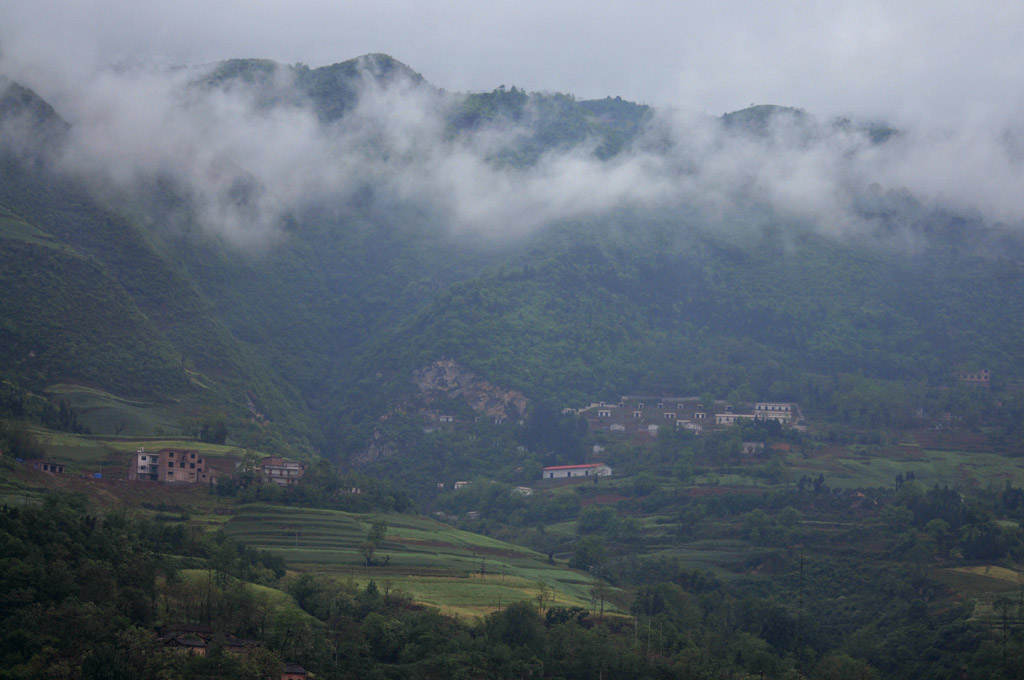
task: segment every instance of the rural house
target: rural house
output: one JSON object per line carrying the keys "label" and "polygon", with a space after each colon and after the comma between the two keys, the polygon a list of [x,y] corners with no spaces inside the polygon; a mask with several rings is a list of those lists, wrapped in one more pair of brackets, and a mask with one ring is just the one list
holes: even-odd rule
{"label": "rural house", "polygon": [[260,467],[261,482],[266,483],[274,483],[284,487],[298,484],[304,473],[305,468],[304,464],[277,456],[270,456],[262,459]]}
{"label": "rural house", "polygon": [[797,405],[789,402],[758,402],[743,410],[734,410],[731,404],[721,401],[705,404],[695,397],[672,397],[624,396],[617,402],[600,401],[578,410],[566,409],[562,412],[576,413],[587,420],[590,433],[602,432],[611,434],[632,435],[640,439],[657,437],[659,425],[670,425],[699,433],[704,429],[729,427],[745,420],[774,420],[785,426],[792,426],[800,419]]}
{"label": "rural house", "polygon": [[132,463],[129,468],[128,478],[131,480],[142,481],[158,481],[159,469],[159,453],[147,452],[143,448],[139,448],[136,453]]}
{"label": "rural house", "polygon": [[990,387],[990,371],[987,369],[981,369],[976,371],[960,372],[959,375],[959,380],[964,383],[978,385],[984,387]]}
{"label": "rural house", "polygon": [[159,452],[160,460],[158,466],[158,481],[181,483],[211,483],[213,480],[208,473],[204,456],[199,451],[180,449],[163,449]]}
{"label": "rural house", "polygon": [[603,463],[586,464],[544,467],[542,473],[542,479],[551,479],[581,477],[591,477],[610,476],[612,472],[611,468],[607,465]]}
{"label": "rural house", "polygon": [[216,482],[216,473],[208,467],[208,461],[205,455],[195,450],[181,449],[161,449],[158,453],[147,452],[141,447],[136,453],[129,467],[128,479],[138,481],[154,481],[175,483],[210,484]]}
{"label": "rural house", "polygon": [[219,634],[209,627],[189,625],[169,626],[159,632],[157,638],[165,647],[171,649],[192,655],[205,656],[210,645],[215,639],[223,644],[224,651],[234,654],[247,654],[252,652],[260,646],[259,642],[238,637],[231,634]]}
{"label": "rural house", "polygon": [[796,405],[788,402],[756,402],[754,408],[754,417],[763,420],[774,420],[782,424],[788,424],[793,419]]}

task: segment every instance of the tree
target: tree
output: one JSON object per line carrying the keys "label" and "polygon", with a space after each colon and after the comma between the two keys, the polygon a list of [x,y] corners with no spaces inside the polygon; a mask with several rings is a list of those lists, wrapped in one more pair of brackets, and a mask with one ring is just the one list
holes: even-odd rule
{"label": "tree", "polygon": [[253,451],[247,449],[240,458],[235,476],[241,488],[247,488],[257,480],[257,470],[260,460],[258,454]]}
{"label": "tree", "polygon": [[377,519],[372,524],[367,534],[366,540],[373,543],[378,546],[383,542],[386,537],[388,527],[387,522],[382,519]]}
{"label": "tree", "polygon": [[198,433],[198,438],[203,442],[219,444],[224,444],[227,438],[228,433],[226,416],[222,415],[208,416],[203,419],[200,425]]}
{"label": "tree", "polygon": [[581,534],[596,533],[610,533],[614,532],[619,520],[618,514],[613,507],[605,505],[591,505],[584,509],[580,514],[577,523],[577,533]]}
{"label": "tree", "polygon": [[605,603],[609,590],[608,584],[603,580],[596,578],[590,589],[592,604],[599,604],[599,621],[603,623],[603,616]]}
{"label": "tree", "polygon": [[573,554],[569,562],[570,567],[583,570],[588,570],[594,568],[598,568],[608,559],[608,552],[604,542],[596,537],[588,537],[577,541]]}
{"label": "tree", "polygon": [[524,647],[538,656],[543,653],[544,643],[544,634],[543,621],[535,608],[529,603],[525,601],[519,601],[511,604],[502,611],[492,613],[485,618],[484,627],[489,640],[502,643],[514,649]]}
{"label": "tree", "polygon": [[377,549],[384,540],[387,532],[387,523],[381,519],[377,519],[371,525],[367,533],[366,540],[359,545],[359,550],[364,559],[365,566],[371,566],[373,563],[373,557]]}
{"label": "tree", "polygon": [[375,543],[369,540],[362,542],[359,546],[359,552],[363,557],[365,566],[371,566],[373,562],[373,557],[377,547]]}

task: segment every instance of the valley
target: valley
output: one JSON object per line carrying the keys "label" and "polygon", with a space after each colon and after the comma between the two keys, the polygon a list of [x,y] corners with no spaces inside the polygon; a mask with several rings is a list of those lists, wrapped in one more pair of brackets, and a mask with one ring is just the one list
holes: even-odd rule
{"label": "valley", "polygon": [[[449,93],[388,55],[373,54],[320,68],[241,58],[152,75],[155,102],[170,101],[168,143],[112,155],[103,122],[60,110],[28,87],[0,81],[0,141],[0,614],[0,677],[278,677],[295,664],[321,677],[1012,678],[1024,667],[1024,329],[1024,244],[1018,224],[866,179],[875,158],[896,154],[908,131],[816,117],[800,109],[763,105],[682,122],[643,104],[500,87],[489,92]],[[785,162],[817,168],[822,156],[837,163],[825,201],[802,201]]]}

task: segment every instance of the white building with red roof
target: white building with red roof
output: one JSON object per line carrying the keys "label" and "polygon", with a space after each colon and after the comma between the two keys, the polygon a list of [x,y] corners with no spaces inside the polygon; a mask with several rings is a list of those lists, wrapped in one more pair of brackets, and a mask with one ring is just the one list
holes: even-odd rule
{"label": "white building with red roof", "polygon": [[542,473],[542,479],[552,479],[578,477],[591,477],[610,476],[612,472],[611,468],[607,465],[603,463],[592,463],[586,464],[544,467]]}

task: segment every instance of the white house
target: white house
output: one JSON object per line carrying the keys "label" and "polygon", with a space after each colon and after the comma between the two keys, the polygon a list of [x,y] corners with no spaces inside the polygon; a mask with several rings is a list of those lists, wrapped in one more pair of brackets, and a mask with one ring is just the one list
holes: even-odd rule
{"label": "white house", "polygon": [[757,416],[753,414],[749,414],[730,412],[723,413],[720,413],[715,416],[717,425],[731,425],[741,420],[748,419],[753,419]]}
{"label": "white house", "polygon": [[603,463],[593,463],[587,464],[544,467],[542,473],[542,479],[549,479],[579,477],[591,477],[610,476],[612,472],[611,468],[607,465]]}
{"label": "white house", "polygon": [[129,470],[129,479],[136,480],[157,481],[159,472],[159,455],[155,453],[151,453],[145,452],[144,448],[139,448],[136,453],[133,464]]}
{"label": "white house", "polygon": [[785,402],[756,402],[754,409],[755,417],[764,420],[774,420],[782,424],[788,424],[793,418],[794,404]]}

